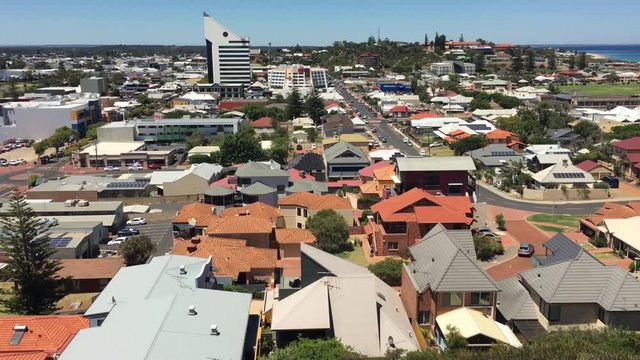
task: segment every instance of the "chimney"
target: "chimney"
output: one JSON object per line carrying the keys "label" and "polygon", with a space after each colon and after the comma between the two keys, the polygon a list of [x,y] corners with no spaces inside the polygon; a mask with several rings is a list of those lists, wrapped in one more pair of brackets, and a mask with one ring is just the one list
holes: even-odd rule
{"label": "chimney", "polygon": [[197,244],[200,243],[201,240],[200,237],[192,237],[191,239],[191,243],[193,244]]}
{"label": "chimney", "polygon": [[179,270],[180,274],[187,274],[187,272],[185,266],[186,265],[180,265]]}
{"label": "chimney", "polygon": [[212,324],[210,328],[210,334],[213,335],[217,336],[221,334],[220,333],[216,324]]}
{"label": "chimney", "polygon": [[195,305],[190,305],[188,309],[188,314],[191,315],[197,315],[197,313]]}
{"label": "chimney", "polygon": [[564,167],[568,167],[568,159],[564,159],[563,158],[562,163]]}
{"label": "chimney", "polygon": [[195,245],[190,245],[188,246],[187,247],[187,251],[190,253],[192,253],[196,251],[197,250],[197,246]]}

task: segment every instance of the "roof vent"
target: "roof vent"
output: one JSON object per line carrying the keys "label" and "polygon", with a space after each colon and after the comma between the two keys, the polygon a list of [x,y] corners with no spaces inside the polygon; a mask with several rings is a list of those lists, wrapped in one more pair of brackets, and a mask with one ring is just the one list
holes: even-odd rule
{"label": "roof vent", "polygon": [[187,272],[185,266],[186,265],[180,265],[179,270],[181,275],[182,274],[187,274]]}
{"label": "roof vent", "polygon": [[188,309],[188,314],[191,315],[197,315],[197,313],[195,305],[190,305]]}
{"label": "roof vent", "polygon": [[213,335],[217,336],[221,334],[220,333],[216,324],[212,324],[210,328],[210,334]]}
{"label": "roof vent", "polygon": [[435,258],[432,257],[431,260],[433,262],[435,262]]}

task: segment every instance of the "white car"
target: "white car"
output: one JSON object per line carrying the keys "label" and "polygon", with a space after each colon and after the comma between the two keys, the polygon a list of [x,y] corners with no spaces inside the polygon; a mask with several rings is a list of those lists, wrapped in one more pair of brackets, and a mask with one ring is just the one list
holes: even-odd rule
{"label": "white car", "polygon": [[105,173],[106,172],[113,171],[119,171],[120,169],[119,167],[113,166],[108,166],[104,168]]}
{"label": "white car", "polygon": [[127,237],[118,237],[108,242],[107,245],[119,245],[123,243],[127,240]]}
{"label": "white car", "polygon": [[130,220],[129,220],[125,223],[129,226],[145,225],[147,223],[145,218],[135,218]]}
{"label": "white car", "polygon": [[429,143],[429,147],[433,148],[434,147],[438,147],[443,146],[443,144],[439,142],[434,142],[430,144]]}
{"label": "white car", "polygon": [[22,165],[23,164],[23,160],[19,159],[21,160],[11,160],[9,161],[9,165],[14,166]]}
{"label": "white car", "polygon": [[317,147],[317,146],[315,143],[311,145],[312,150],[313,149],[316,149]]}
{"label": "white car", "polygon": [[136,171],[143,170],[144,168],[143,166],[134,164],[134,165],[129,166],[128,169],[128,170],[132,171]]}

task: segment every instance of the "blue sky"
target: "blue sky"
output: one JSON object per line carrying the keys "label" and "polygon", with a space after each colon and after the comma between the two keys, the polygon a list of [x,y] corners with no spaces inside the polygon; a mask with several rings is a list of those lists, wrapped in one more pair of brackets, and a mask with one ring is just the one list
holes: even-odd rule
{"label": "blue sky", "polygon": [[266,45],[269,41],[274,45],[325,45],[337,40],[365,41],[369,35],[374,35],[380,25],[381,36],[396,40],[423,41],[425,31],[432,37],[436,30],[456,39],[464,32],[466,39],[484,38],[495,41],[524,44],[640,44],[639,0],[596,1],[592,0],[461,0],[449,1],[407,0],[303,0],[113,0],[105,1],[77,0],[1,0],[0,45],[81,44],[154,44],[203,45],[202,10],[206,11],[239,34],[250,37],[253,45]]}

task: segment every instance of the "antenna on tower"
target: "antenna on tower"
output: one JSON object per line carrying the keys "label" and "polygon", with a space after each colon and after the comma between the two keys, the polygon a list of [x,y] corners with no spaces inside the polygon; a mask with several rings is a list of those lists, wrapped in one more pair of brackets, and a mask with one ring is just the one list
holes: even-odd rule
{"label": "antenna on tower", "polygon": [[270,65],[272,61],[271,53],[272,47],[271,49],[272,43],[270,42],[268,42],[268,61]]}
{"label": "antenna on tower", "polygon": [[380,43],[380,28],[378,25],[377,32],[377,42]]}

